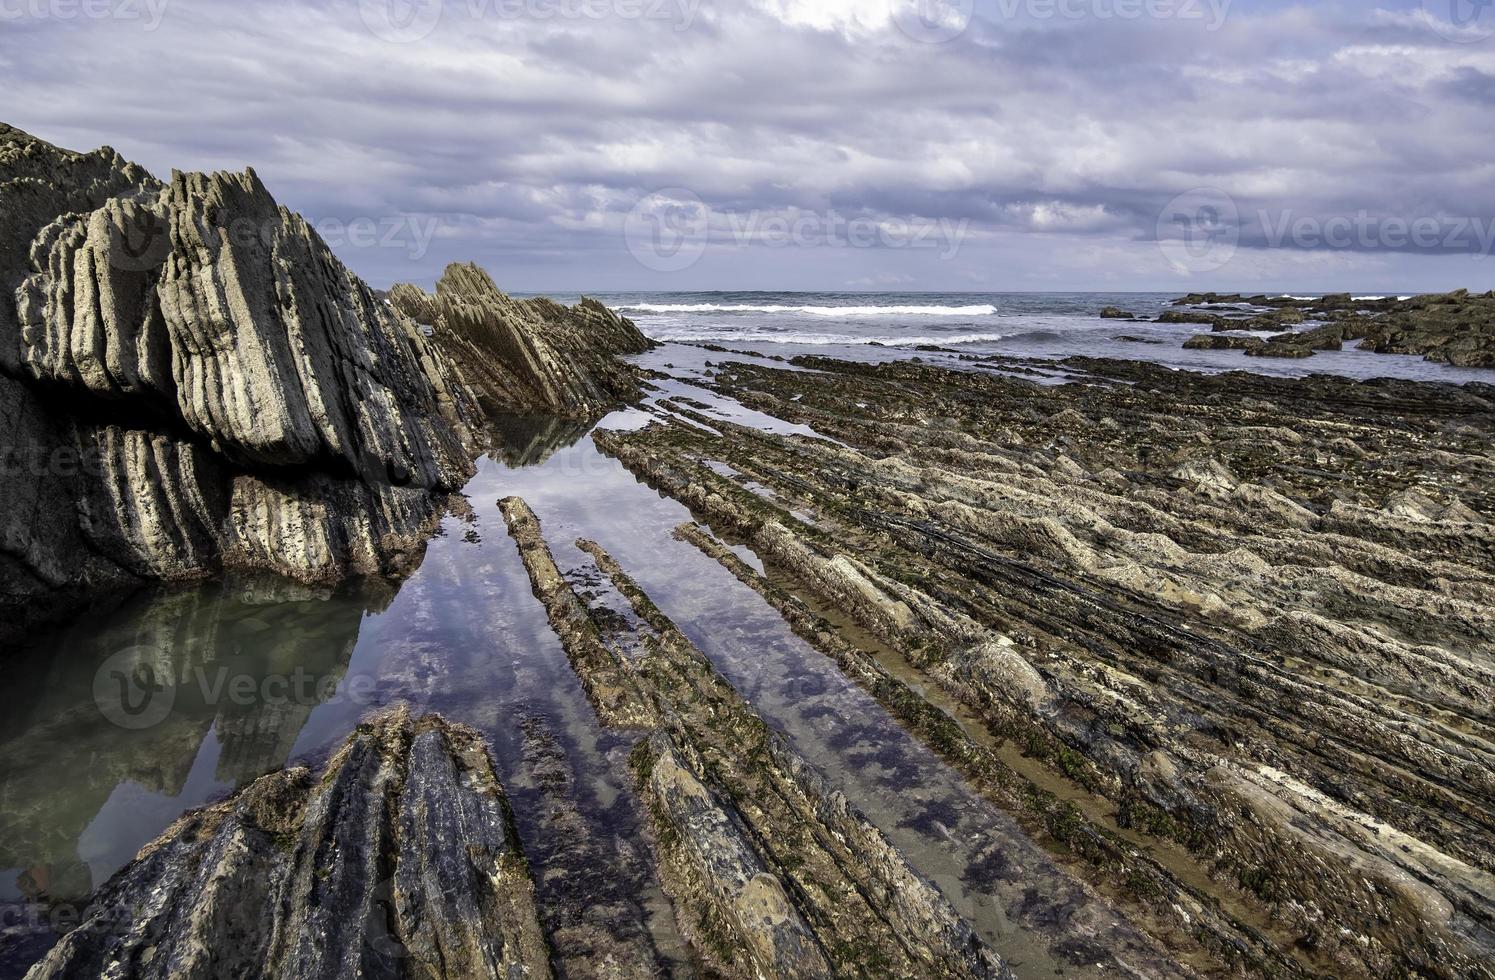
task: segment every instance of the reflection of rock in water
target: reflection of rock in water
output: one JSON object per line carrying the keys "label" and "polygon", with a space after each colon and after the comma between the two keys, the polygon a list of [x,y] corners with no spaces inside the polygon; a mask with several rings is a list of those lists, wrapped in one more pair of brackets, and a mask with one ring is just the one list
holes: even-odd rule
{"label": "reflection of rock in water", "polygon": [[575,444],[593,429],[593,424],[551,416],[495,415],[489,419],[490,430],[497,438],[500,457],[505,464],[514,468],[541,465],[556,453]]}
{"label": "reflection of rock in water", "polygon": [[221,752],[216,768],[218,783],[238,785],[285,764],[302,726],[318,701],[342,678],[355,645],[365,604],[361,597],[331,597],[301,587],[291,596],[281,587],[218,585],[194,590],[144,593],[99,620],[84,621],[33,641],[7,659],[14,708],[0,726],[0,868],[25,869],[19,888],[34,897],[62,902],[87,896],[94,883],[78,852],[81,837],[119,786],[130,783],[166,797],[180,797],[209,729],[214,729]]}

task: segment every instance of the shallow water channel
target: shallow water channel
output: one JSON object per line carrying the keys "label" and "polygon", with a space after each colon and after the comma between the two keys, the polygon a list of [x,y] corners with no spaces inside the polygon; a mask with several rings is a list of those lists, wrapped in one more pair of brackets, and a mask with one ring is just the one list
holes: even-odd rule
{"label": "shallow water channel", "polygon": [[[688,975],[689,964],[651,866],[625,759],[637,734],[601,729],[531,587],[496,502],[519,494],[539,516],[558,563],[582,592],[602,589],[590,561],[573,543],[586,536],[609,551],[771,725],[787,733],[797,750],[828,775],[947,897],[1020,976],[1087,975],[1084,950],[1055,954],[1055,945],[1085,940],[1065,923],[1092,900],[1026,837],[1011,818],[969,792],[959,778],[821,655],[793,635],[768,603],[671,531],[692,515],[599,452],[584,427],[515,418],[507,458],[487,458],[466,491],[471,512],[449,515],[416,574],[396,590],[321,592],[283,583],[217,583],[194,589],[147,591],[31,642],[7,659],[9,704],[0,721],[0,976],[20,976],[86,904],[89,894],[183,812],[222,797],[269,770],[324,758],[367,712],[399,701],[473,725],[489,736],[537,882],[547,927],[558,947],[600,931],[647,941],[663,974]],[[636,410],[603,422],[631,426],[648,418]],[[1022,925],[1007,918],[1015,905],[1024,908]]]}

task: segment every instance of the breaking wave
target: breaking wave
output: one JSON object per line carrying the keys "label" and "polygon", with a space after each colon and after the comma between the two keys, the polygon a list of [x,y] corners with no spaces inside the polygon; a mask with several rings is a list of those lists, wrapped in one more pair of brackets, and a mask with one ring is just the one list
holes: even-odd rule
{"label": "breaking wave", "polygon": [[740,333],[685,329],[653,328],[648,333],[655,340],[671,342],[691,342],[712,341],[763,344],[780,344],[825,346],[848,345],[865,346],[874,344],[891,347],[952,346],[995,343],[1003,339],[1003,335],[994,333],[970,333],[933,336],[902,336],[894,337],[815,333]]}
{"label": "breaking wave", "polygon": [[755,313],[798,314],[827,317],[922,316],[987,316],[998,314],[994,305],[948,306],[915,306],[909,305],[887,306],[818,306],[719,304],[643,304],[623,306],[624,311],[654,313]]}

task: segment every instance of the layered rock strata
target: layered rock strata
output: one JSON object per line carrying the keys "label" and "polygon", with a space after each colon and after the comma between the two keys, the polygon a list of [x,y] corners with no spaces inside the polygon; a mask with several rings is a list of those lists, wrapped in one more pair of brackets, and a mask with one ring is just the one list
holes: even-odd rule
{"label": "layered rock strata", "polygon": [[[1022,749],[1015,782],[992,792],[1023,800],[1035,826],[1066,849],[1089,847],[1096,878],[1232,965],[1263,972],[1479,975],[1495,945],[1490,707],[1495,700],[1495,509],[1490,386],[1202,376],[1131,363],[1073,359],[1062,366],[1087,375],[1085,383],[1056,386],[908,363],[872,366],[805,357],[796,373],[740,363],[719,366],[714,387],[751,408],[810,427],[838,442],[760,432],[668,400],[680,423],[599,435],[597,443],[654,486],[686,503],[715,531],[746,542],[813,598],[885,643],[934,688],[977,715],[999,743]],[[935,747],[979,776],[980,758],[856,657],[827,639],[823,646]],[[1090,818],[1094,833],[1022,784],[1063,785]],[[1105,853],[1104,839],[1135,842],[1127,861]],[[1190,902],[1218,910],[1202,918],[1186,911]]]}
{"label": "layered rock strata", "polygon": [[[606,552],[592,542],[578,542],[633,610],[634,626],[605,628],[556,571],[536,518],[522,499],[501,502],[539,597],[545,602],[579,677],[607,719],[649,731],[631,756],[638,785],[653,817],[661,879],[675,901],[677,922],[708,972],[724,976],[902,976],[999,977],[1011,975],[932,885],[915,873],[892,845],[770,729]],[[559,589],[572,596],[564,603],[554,600]]]}
{"label": "layered rock strata", "polygon": [[346,269],[305,219],[277,205],[255,173],[176,174],[165,184],[107,148],[86,155],[63,150],[8,127],[0,127],[0,597],[0,641],[67,609],[99,590],[206,577],[227,571],[266,572],[326,585],[354,576],[402,577],[416,565],[449,497],[474,474],[473,457],[487,447],[521,457],[563,433],[529,432],[518,445],[489,425],[481,408],[590,417],[639,393],[634,374],[613,358],[651,346],[631,324],[591,300],[569,309],[545,300],[511,301],[475,266],[452,266],[433,297],[403,286],[387,301]]}
{"label": "layered rock strata", "polygon": [[552,974],[524,857],[514,835],[507,801],[479,735],[467,729],[396,709],[360,726],[319,775],[299,768],[264,776],[225,802],[185,815],[99,891],[80,923],[27,976],[32,979],[76,976],[337,978],[351,976],[404,977],[547,977]]}
{"label": "layered rock strata", "polygon": [[332,582],[351,575],[399,575],[417,560],[444,497],[471,477],[475,407],[457,368],[407,319],[393,312],[342,265],[306,221],[277,205],[254,173],[177,174],[165,185],[109,150],[72,154],[8,128],[0,132],[0,441],[6,505],[0,517],[0,596],[8,625],[22,624],[90,589],[206,576],[228,569],[264,570],[311,582]]}
{"label": "layered rock strata", "polygon": [[515,300],[500,291],[486,272],[471,263],[448,266],[433,295],[405,283],[390,290],[389,304],[431,331],[471,377],[486,405],[510,412],[542,411],[573,418],[593,418],[642,394],[635,373],[615,360],[619,355],[643,353],[653,346],[631,322],[590,298],[571,308],[543,298]]}

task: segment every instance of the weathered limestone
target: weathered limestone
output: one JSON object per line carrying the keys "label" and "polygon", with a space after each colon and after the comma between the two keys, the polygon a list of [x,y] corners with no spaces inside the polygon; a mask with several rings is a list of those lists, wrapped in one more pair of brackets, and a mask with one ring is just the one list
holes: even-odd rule
{"label": "weathered limestone", "polygon": [[[1091,372],[1090,384],[1054,387],[906,363],[875,366],[802,358],[810,374],[736,362],[715,381],[723,394],[846,443],[774,435],[699,416],[677,400],[663,406],[690,422],[597,436],[598,444],[655,486],[790,573],[813,595],[865,628],[1055,775],[1113,801],[1124,829],[1158,841],[1179,880],[1208,881],[1240,924],[1216,919],[1206,945],[1256,969],[1393,973],[1405,968],[1449,977],[1478,971],[1495,942],[1490,811],[1495,738],[1488,730],[1495,600],[1490,387],[1205,376],[1128,363],[1073,359],[1066,368]],[[942,727],[873,676],[861,681],[938,743]],[[1151,906],[1165,879],[1133,876],[1124,872],[1135,901]],[[1272,922],[1259,937],[1248,924]]]}
{"label": "weathered limestone", "polygon": [[637,380],[629,370],[614,361],[617,355],[642,353],[653,346],[631,323],[592,299],[568,308],[546,299],[515,300],[500,292],[488,274],[474,264],[453,265],[447,269],[432,296],[407,283],[395,286],[388,295],[391,305],[432,331],[438,342],[463,368],[489,405],[508,410],[543,410],[568,417],[593,418],[623,402],[635,400],[640,394]]}
{"label": "weathered limestone", "polygon": [[209,576],[233,567],[267,571],[323,584],[355,575],[398,575],[412,567],[448,495],[472,475],[477,407],[460,372],[441,350],[344,267],[302,218],[278,206],[254,174],[175,174],[167,186],[107,150],[76,155],[8,128],[0,129],[0,486],[0,617],[7,632],[48,617],[96,590]]}
{"label": "weathered limestone", "polygon": [[301,768],[262,777],[226,802],[187,814],[100,890],[81,922],[27,976],[33,978],[85,976],[338,978],[349,976],[416,977],[549,977],[549,954],[538,922],[526,863],[513,834],[508,805],[479,735],[435,717],[416,719],[397,709],[361,725],[318,777]]}
{"label": "weathered limestone", "polygon": [[891,844],[771,730],[606,552],[592,542],[578,542],[633,608],[641,633],[604,630],[555,568],[535,518],[522,501],[512,498],[501,503],[538,595],[550,608],[564,589],[570,614],[551,618],[583,684],[591,691],[598,682],[629,710],[609,712],[636,727],[653,728],[631,757],[639,787],[653,814],[661,878],[672,896],[682,931],[709,970],[723,976],[908,976],[997,977],[1010,975],[934,887],[915,873]]}

